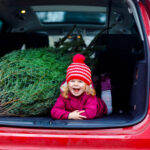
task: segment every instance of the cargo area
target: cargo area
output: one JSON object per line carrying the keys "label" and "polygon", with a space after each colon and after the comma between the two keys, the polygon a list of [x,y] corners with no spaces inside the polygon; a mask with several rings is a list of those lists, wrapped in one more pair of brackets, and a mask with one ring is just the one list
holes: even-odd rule
{"label": "cargo area", "polygon": [[[102,22],[96,22],[97,20],[93,23],[84,21],[80,23],[78,19],[71,22],[69,19],[64,23],[53,22],[49,24],[47,20],[40,20],[43,27],[37,25],[33,25],[35,20],[33,20],[33,24],[23,27],[20,25],[15,25],[10,31],[2,28],[2,32],[0,34],[0,67],[1,71],[0,88],[1,92],[0,97],[0,125],[20,127],[48,128],[71,129],[78,129],[113,128],[130,126],[138,123],[144,119],[146,115],[148,107],[148,54],[147,43],[140,18],[137,17],[138,9],[135,1],[131,2],[130,0],[123,2],[120,0],[113,2],[102,0],[101,2],[95,1],[93,2],[91,10],[86,14],[83,14],[88,10],[87,6],[84,13],[80,12],[84,7],[85,1],[76,11],[76,6],[73,11],[80,13],[81,17],[92,17],[87,15],[91,11],[95,13],[99,10],[104,13],[100,14],[100,16],[104,17]],[[44,97],[37,96],[37,101],[29,102],[28,105],[36,105],[35,109],[32,107],[27,108],[31,111],[35,111],[35,114],[25,114],[26,110],[22,109],[17,111],[18,107],[28,107],[25,103],[21,104],[18,100],[22,98],[22,94],[15,96],[14,95],[15,90],[10,88],[14,87],[18,90],[18,83],[23,82],[20,80],[19,73],[15,72],[14,77],[7,80],[4,78],[10,77],[12,73],[6,75],[2,78],[6,70],[12,70],[16,61],[18,61],[17,65],[20,65],[20,69],[25,69],[19,64],[23,58],[21,55],[27,51],[30,58],[30,51],[39,52],[45,50],[49,52],[51,49],[53,53],[41,55],[41,58],[47,60],[50,58],[43,58],[50,55],[53,60],[55,54],[60,53],[55,59],[63,63],[63,58],[72,58],[70,56],[75,53],[82,53],[89,57],[87,59],[87,64],[92,67],[93,83],[95,75],[98,79],[95,85],[96,92],[98,97],[101,97],[101,75],[109,75],[111,83],[112,109],[113,109],[112,113],[101,118],[97,118],[90,120],[55,120],[51,118],[50,110],[57,98],[52,96],[53,102],[51,103],[48,101],[40,100]],[[36,74],[36,72],[40,72],[40,64],[38,69],[38,62],[35,71],[27,65],[26,69],[30,71],[30,75],[33,79],[29,84],[28,81],[20,87],[20,91],[25,89],[24,87],[30,87],[34,92],[34,87],[31,85],[35,85],[37,91],[44,95],[43,93],[49,92],[49,89],[43,91],[39,88],[41,83],[32,82],[37,77],[36,81],[42,81],[40,74]],[[32,10],[39,13],[42,9],[48,11],[54,11],[54,9],[61,11],[65,9],[65,5],[70,5],[65,0],[60,8],[54,3],[53,9],[51,6],[47,7],[42,6],[40,7],[33,5]],[[47,72],[47,67],[43,72],[48,76],[47,83],[43,82],[42,84],[50,84],[55,78],[50,79],[49,72]],[[66,78],[62,77],[58,81],[57,89],[59,89],[59,84]],[[46,107],[44,112],[37,114],[38,110],[43,109],[40,107]],[[11,89],[8,93],[4,88],[4,86]],[[50,98],[50,94],[45,96],[45,100]],[[97,3],[100,8],[95,11]],[[3,69],[5,62],[8,66]],[[55,96],[60,93],[58,92],[52,94]],[[10,110],[15,106],[17,110]],[[54,67],[51,71],[51,72],[56,71]],[[25,78],[21,76],[21,80],[25,80]],[[15,52],[17,53],[16,60],[15,59]],[[67,7],[66,11],[71,12]],[[10,60],[12,54],[13,61]],[[72,13],[73,17],[77,15]],[[20,15],[19,19],[24,16]],[[78,5],[75,1],[74,4]],[[22,57],[20,60],[17,58]],[[38,105],[38,99],[40,102]],[[16,103],[15,105],[11,104]]]}

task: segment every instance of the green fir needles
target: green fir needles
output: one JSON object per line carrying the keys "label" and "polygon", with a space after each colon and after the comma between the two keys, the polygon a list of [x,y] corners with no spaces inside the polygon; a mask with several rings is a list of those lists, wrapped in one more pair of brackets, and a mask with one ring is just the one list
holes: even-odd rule
{"label": "green fir needles", "polygon": [[65,78],[66,70],[71,61],[74,54],[73,52],[66,53],[59,49],[53,48],[44,48],[40,49],[34,49],[22,50],[14,51],[10,53],[5,55],[4,57],[0,58],[0,116],[35,116],[48,115],[50,114],[50,110],[55,101],[59,94],[59,87],[61,83]]}

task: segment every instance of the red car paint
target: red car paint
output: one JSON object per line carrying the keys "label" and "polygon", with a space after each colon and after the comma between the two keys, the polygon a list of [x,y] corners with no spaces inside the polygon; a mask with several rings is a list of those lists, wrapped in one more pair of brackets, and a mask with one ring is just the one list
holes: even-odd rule
{"label": "red car paint", "polygon": [[145,2],[145,6],[147,10],[147,11],[150,18],[150,0],[146,0]]}
{"label": "red car paint", "polygon": [[[150,48],[150,9],[148,13],[146,12],[145,8],[141,2],[139,2],[139,5],[141,9],[143,21],[145,26],[146,31],[148,39],[149,46]],[[150,8],[150,3],[150,2],[146,4],[149,4],[149,5],[146,6],[149,8]],[[148,15],[149,12],[149,17]]]}
{"label": "red car paint", "polygon": [[[130,127],[120,128],[108,129],[104,129],[76,130],[54,129],[36,129],[20,128],[4,127],[0,127],[0,149],[7,149],[16,150],[21,149],[25,150],[29,149],[32,150],[37,149],[41,150],[52,149],[59,149],[57,148],[66,149],[87,149],[85,150],[92,149],[114,149],[118,150],[123,149],[129,149],[133,150],[138,149],[150,149],[150,105],[149,103],[149,108],[146,116],[145,119],[136,125]],[[148,15],[146,12],[145,8],[141,2],[139,2],[139,3],[146,32],[148,38],[149,46],[150,48],[150,25]]]}
{"label": "red car paint", "polygon": [[106,149],[114,148],[117,149],[149,149],[150,147],[149,140],[150,142],[150,111],[149,111],[146,117],[142,122],[137,125],[130,127],[122,128],[110,129],[106,129],[84,130],[64,130],[36,129],[14,128],[1,127],[0,132],[0,139],[1,137],[0,145],[0,149],[10,148],[19,149],[21,146],[21,149],[44,149],[48,148],[55,149],[61,148],[66,149],[72,149],[70,148],[79,149],[101,149],[99,148]]}

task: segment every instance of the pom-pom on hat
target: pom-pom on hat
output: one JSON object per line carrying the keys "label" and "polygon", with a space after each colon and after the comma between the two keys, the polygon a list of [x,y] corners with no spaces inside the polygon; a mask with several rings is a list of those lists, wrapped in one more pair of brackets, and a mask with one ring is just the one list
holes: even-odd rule
{"label": "pom-pom on hat", "polygon": [[73,60],[73,63],[68,66],[67,71],[66,78],[67,84],[70,80],[74,79],[78,79],[83,81],[87,84],[90,85],[92,81],[91,80],[91,72],[90,68],[86,65],[84,61],[85,61],[85,57],[81,54],[78,54],[74,55],[74,56],[72,60]]}

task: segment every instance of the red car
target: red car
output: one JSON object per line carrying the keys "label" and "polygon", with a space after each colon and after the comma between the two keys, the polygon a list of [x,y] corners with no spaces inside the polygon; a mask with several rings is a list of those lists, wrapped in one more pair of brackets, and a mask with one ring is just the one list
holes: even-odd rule
{"label": "red car", "polygon": [[[0,65],[0,123],[0,149],[21,149],[25,150],[30,149],[32,150],[37,149],[41,150],[52,149],[119,149],[128,149],[132,150],[137,149],[150,149],[150,101],[149,96],[150,74],[150,58],[149,54],[150,46],[150,0],[84,0],[80,1],[74,0],[31,0],[0,0],[0,54],[1,58]],[[9,100],[13,97],[13,94],[7,95],[8,91],[2,88],[3,82],[7,75],[2,79],[3,74],[2,67],[4,60],[9,54],[18,50],[24,51],[29,48],[54,47],[61,47],[63,44],[72,35],[77,35],[78,39],[82,38],[84,43],[81,47],[85,49],[90,46],[99,47],[107,47],[102,51],[95,51],[94,60],[98,57],[98,64],[96,70],[98,74],[109,73],[111,79],[112,109],[112,113],[103,117],[90,120],[53,120],[50,115],[50,109],[48,115],[38,115],[24,116],[20,110],[20,116],[13,116],[3,110],[6,105],[11,109]],[[13,62],[17,61],[18,56],[12,55]],[[7,86],[9,82],[15,83],[18,76],[11,81],[7,81]],[[4,95],[8,98],[3,105]],[[77,50],[81,45],[72,48]],[[6,67],[4,72],[11,69]],[[8,66],[13,66],[11,61]],[[14,102],[19,98],[18,97],[12,101]],[[30,111],[34,111],[34,107]],[[10,89],[14,92],[16,90]]]}

